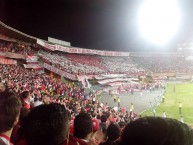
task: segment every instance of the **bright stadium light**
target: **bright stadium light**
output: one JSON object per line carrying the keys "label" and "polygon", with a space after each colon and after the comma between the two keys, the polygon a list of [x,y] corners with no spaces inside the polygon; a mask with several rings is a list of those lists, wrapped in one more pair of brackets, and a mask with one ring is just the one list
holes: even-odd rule
{"label": "bright stadium light", "polygon": [[154,43],[158,44],[163,45],[169,41],[176,33],[180,26],[181,18],[181,13],[177,3],[176,0],[144,0],[144,2],[141,7],[139,13],[138,17],[138,21],[139,29],[143,37],[148,40]]}

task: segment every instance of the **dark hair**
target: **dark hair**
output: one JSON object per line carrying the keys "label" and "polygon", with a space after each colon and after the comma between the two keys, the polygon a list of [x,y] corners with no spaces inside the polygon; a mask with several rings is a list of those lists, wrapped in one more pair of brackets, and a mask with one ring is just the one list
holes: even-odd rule
{"label": "dark hair", "polygon": [[120,137],[120,130],[119,126],[113,123],[112,123],[108,126],[107,131],[107,135],[109,140],[114,141]]}
{"label": "dark hair", "polygon": [[90,115],[86,113],[81,113],[75,117],[74,124],[74,135],[73,133],[74,137],[76,137],[81,139],[85,139],[83,138],[87,137],[88,134],[92,132],[93,126],[93,124],[92,119]]}
{"label": "dark hair", "polygon": [[119,126],[120,128],[124,128],[125,126],[125,122],[121,122],[123,121],[119,122]]}
{"label": "dark hair", "polygon": [[29,96],[29,92],[27,91],[25,91],[21,93],[21,99],[25,99]]}
{"label": "dark hair", "polygon": [[90,115],[94,118],[97,116],[95,115],[97,114],[93,113]]}
{"label": "dark hair", "polygon": [[102,115],[101,118],[101,122],[106,122],[107,121],[107,117],[104,115]]}
{"label": "dark hair", "polygon": [[144,117],[146,118],[141,118],[135,121],[129,123],[125,128],[121,136],[121,138],[120,145],[142,145],[140,144],[147,145],[192,145],[193,143],[193,132],[186,124],[182,123],[179,121],[174,119],[157,117]]}
{"label": "dark hair", "polygon": [[8,131],[14,127],[14,122],[15,122],[17,117],[19,117],[19,115],[21,108],[21,103],[19,99],[19,98],[16,97],[15,94],[12,93],[8,91],[4,91],[6,92],[0,92],[0,133],[2,133]]}
{"label": "dark hair", "polygon": [[107,117],[105,118],[109,118],[111,114],[109,112],[105,112],[104,115]]}
{"label": "dark hair", "polygon": [[29,109],[23,107],[23,109],[22,107],[20,112],[19,119],[19,124],[18,124],[14,127],[12,132],[11,137],[10,139],[13,144],[17,144],[19,141],[23,139],[23,134],[24,130],[23,126],[24,128],[23,123],[24,123],[27,116],[30,111]]}
{"label": "dark hair", "polygon": [[101,117],[98,113],[96,118],[99,120],[101,119]]}
{"label": "dark hair", "polygon": [[24,125],[24,135],[26,139],[28,145],[44,145],[42,144],[51,145],[58,145],[62,144],[65,139],[67,138],[69,127],[69,114],[66,110],[64,106],[56,103],[52,103],[52,104],[45,105],[41,105],[36,107],[31,110],[26,119],[26,121]]}

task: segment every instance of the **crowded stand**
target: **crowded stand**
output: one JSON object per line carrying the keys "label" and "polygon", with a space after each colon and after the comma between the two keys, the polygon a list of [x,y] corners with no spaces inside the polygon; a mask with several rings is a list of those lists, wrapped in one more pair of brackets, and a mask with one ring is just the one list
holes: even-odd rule
{"label": "crowded stand", "polygon": [[75,54],[57,52],[53,52],[44,50],[34,50],[31,46],[17,43],[1,41],[0,44],[0,52],[9,52],[17,54],[20,54],[24,56],[39,56],[41,61],[49,64],[59,69],[72,74],[79,75],[88,75],[111,74],[138,74],[146,72],[161,73],[189,73],[193,71],[192,62],[187,60],[185,56],[181,56],[173,54],[174,55],[152,55],[148,56],[142,55],[144,56],[116,57],[91,55]]}
{"label": "crowded stand", "polygon": [[[3,145],[25,145],[98,145],[129,145],[127,144],[138,145],[144,144],[147,145],[155,145],[159,144],[166,145],[193,145],[193,130],[191,129],[185,124],[174,119],[157,117],[151,117],[137,118],[133,121],[123,122],[130,118],[125,119],[124,113],[120,111],[116,112],[117,111],[104,110],[99,114],[93,110],[86,110],[87,107],[81,109],[80,112],[72,112],[72,110],[63,103],[49,103],[45,101],[36,106],[28,107],[29,105],[29,101],[31,97],[28,91],[22,92],[19,96],[7,90],[1,86],[0,99],[0,144]],[[97,104],[94,100],[90,105],[97,106]],[[120,120],[117,119],[118,114],[120,114]],[[70,105],[79,105],[74,103]],[[27,101],[28,105],[26,105]]]}
{"label": "crowded stand", "polygon": [[45,62],[51,64],[51,65],[56,67],[69,73],[83,75],[92,75],[107,74],[105,73],[112,74],[137,74],[140,72],[144,72],[144,70],[143,69],[138,67],[136,63],[135,65],[131,59],[132,58],[120,57],[105,57],[89,55],[71,54],[65,54],[54,52],[50,52],[42,50],[38,52],[39,57]]}
{"label": "crowded stand", "polygon": [[193,64],[191,61],[187,61],[185,57],[183,56],[175,56],[175,54],[168,56],[163,55],[155,56],[157,55],[151,56],[134,56],[132,57],[134,62],[135,62],[145,69],[147,71],[153,72],[156,73],[191,73],[193,70],[192,64]]}
{"label": "crowded stand", "polygon": [[[179,145],[191,145],[193,142],[192,138],[193,134],[192,130],[185,124],[173,119],[166,118],[152,117],[140,118],[140,116],[134,112],[133,108],[128,109],[123,107],[109,107],[107,103],[101,102],[97,99],[97,91],[91,89],[89,93],[86,93],[84,88],[73,83],[65,83],[60,80],[51,77],[45,74],[40,74],[36,71],[26,69],[18,65],[5,65],[1,64],[0,67],[0,142],[1,145],[26,145],[78,145],[112,145],[114,144],[125,145],[132,142],[136,145],[148,143],[150,139],[148,135],[155,138],[155,142],[151,143],[154,145],[160,142],[164,145],[175,145],[170,139],[166,139],[168,134],[166,132],[173,135],[168,137],[176,140],[176,136],[182,135],[179,141]],[[143,131],[143,135],[148,139],[143,139],[138,142],[134,139],[132,137],[128,140],[127,136],[131,136],[131,130],[135,138],[139,136],[141,138],[141,130]],[[124,88],[130,90],[139,89],[137,84],[133,85],[131,84]],[[153,86],[148,86],[148,84],[142,84],[140,89],[149,89]],[[160,124],[163,129],[166,129],[162,131],[160,129]],[[160,133],[162,134],[163,138],[160,138]],[[44,57],[44,50],[41,57]],[[158,83],[156,87],[161,87]],[[10,112],[10,117],[7,117]],[[7,120],[10,124],[7,125]]]}
{"label": "crowded stand", "polygon": [[[86,94],[83,88],[75,85],[74,83],[70,85],[70,84],[63,83],[58,80],[50,78],[50,77],[44,74],[39,75],[36,71],[30,71],[19,66],[15,65],[0,65],[1,82],[10,90],[19,96],[20,99],[24,108],[30,110],[34,107],[36,107],[42,104],[59,103],[65,105],[69,111],[72,117],[72,119],[81,112],[85,112],[90,114],[95,117],[100,121],[101,120],[101,116],[105,114],[106,121],[109,120],[115,123],[123,122],[122,124],[128,123],[129,121],[137,119],[139,116],[135,112],[131,111],[130,112],[126,111],[126,108],[119,108],[115,109],[107,106],[109,104],[104,104],[98,100],[97,100],[96,96],[97,92],[91,90],[89,94]],[[73,126],[71,123],[71,133],[73,133]]]}
{"label": "crowded stand", "polygon": [[[86,74],[89,75],[105,73],[105,71],[94,65],[87,65],[88,63],[87,64],[81,61],[82,62],[74,62],[69,59],[67,58],[69,57],[65,57],[65,55],[58,52],[59,53],[54,52],[54,53],[46,51],[42,51],[42,50],[38,52],[38,55],[43,61],[44,62],[48,63],[53,66],[65,71],[69,73],[79,75],[77,74],[86,75]],[[93,64],[92,62],[88,64]]]}
{"label": "crowded stand", "polygon": [[132,61],[132,58],[128,57],[101,57],[102,61],[103,59],[102,63],[107,69],[109,74],[139,74],[137,73],[142,72],[144,71],[143,69],[138,67],[137,64]]}
{"label": "crowded stand", "polygon": [[69,54],[65,54],[64,57],[66,57],[73,62],[78,63],[79,63],[89,66],[94,66],[103,70],[107,69],[103,66],[102,60],[100,59],[101,58],[94,55],[85,55],[77,54],[73,54],[67,53]]}
{"label": "crowded stand", "polygon": [[10,42],[0,41],[0,51],[3,52],[10,52],[19,54],[24,55],[30,55],[30,56],[34,55],[38,54],[36,53],[38,52],[33,49],[28,45],[17,43]]}

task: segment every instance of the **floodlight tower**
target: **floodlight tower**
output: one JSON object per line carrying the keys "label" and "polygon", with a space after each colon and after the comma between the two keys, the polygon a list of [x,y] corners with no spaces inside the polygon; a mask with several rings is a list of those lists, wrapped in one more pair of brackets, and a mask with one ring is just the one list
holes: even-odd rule
{"label": "floodlight tower", "polygon": [[177,2],[177,0],[150,0],[145,0],[139,9],[138,16],[137,20],[138,24],[139,31],[142,37],[152,43],[154,43],[163,46],[169,42],[177,33],[179,29],[181,24],[181,20],[182,16],[181,11]]}

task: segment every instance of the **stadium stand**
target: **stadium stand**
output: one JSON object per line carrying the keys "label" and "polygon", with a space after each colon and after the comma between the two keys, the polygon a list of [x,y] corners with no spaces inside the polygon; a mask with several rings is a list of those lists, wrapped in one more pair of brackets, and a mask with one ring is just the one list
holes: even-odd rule
{"label": "stadium stand", "polygon": [[[116,90],[121,92],[121,89],[130,90],[145,89],[153,87],[163,87],[158,84],[141,84],[141,88],[138,88],[137,82],[131,82],[137,79],[138,76],[143,75],[147,72],[188,72],[192,71],[191,65],[184,57],[174,56],[170,59],[163,55],[158,60],[153,57],[117,56],[107,56],[88,54],[72,54],[65,52],[52,51],[37,44],[38,39],[18,31],[0,22],[1,41],[0,45],[1,57],[4,61],[0,61],[0,77],[1,87],[3,91],[8,90],[14,93],[14,99],[20,100],[22,107],[20,115],[12,113],[14,117],[11,124],[7,123],[1,115],[3,113],[7,116],[4,111],[0,115],[0,125],[5,126],[5,123],[9,128],[0,132],[0,143],[8,145],[14,144],[15,145],[71,145],[95,145],[107,141],[106,144],[119,143],[123,145],[128,143],[127,135],[130,133],[129,138],[146,143],[144,136],[147,136],[149,144],[153,138],[158,144],[168,145],[168,141],[170,145],[192,145],[193,141],[193,134],[191,129],[186,125],[172,119],[154,118],[142,118],[132,110],[127,110],[123,107],[112,108],[100,101],[97,97],[100,91],[90,89],[88,93],[82,84],[81,85],[75,81],[61,81],[63,75],[62,73],[59,79],[45,73],[41,73],[33,68],[28,69],[24,64],[30,61],[37,61],[41,64],[47,63],[52,67],[58,69],[50,69],[50,74],[60,70],[67,73],[75,75],[86,82],[90,79],[94,78],[101,81],[112,84],[116,82],[120,84]],[[116,129],[121,131],[124,128],[122,135],[118,133],[115,138],[111,136]],[[0,97],[0,107],[3,107],[5,99],[2,94]],[[140,131],[144,131],[140,139],[137,135]],[[139,127],[133,130],[133,126]],[[149,66],[145,64],[149,61]],[[126,80],[128,84],[123,84]],[[17,107],[21,104],[17,102]],[[111,125],[113,123],[119,126]],[[164,136],[161,139],[159,135]],[[169,134],[173,136],[165,136]],[[179,142],[175,141],[179,138]],[[68,129],[70,132],[68,136]],[[150,134],[151,139],[148,138]]]}
{"label": "stadium stand", "polygon": [[147,71],[149,71],[155,73],[188,73],[192,72],[193,68],[192,65],[192,61],[188,61],[185,56],[181,55],[180,56],[176,54],[169,55],[161,54],[157,53],[159,54],[148,56],[142,55],[144,56],[134,56],[132,57],[134,61],[135,62],[145,69]]}

